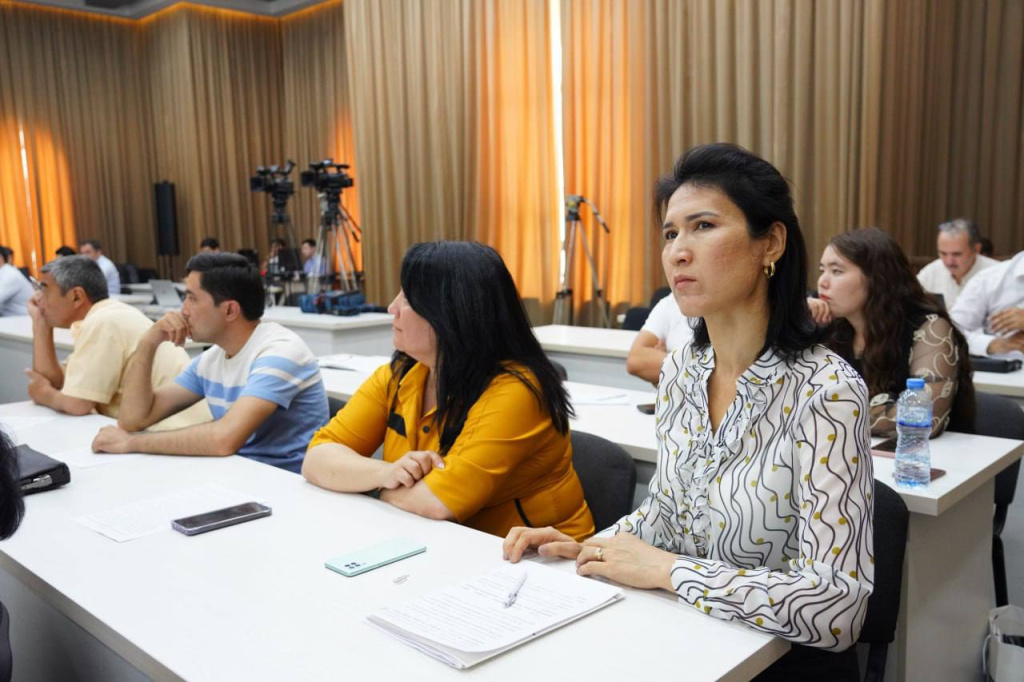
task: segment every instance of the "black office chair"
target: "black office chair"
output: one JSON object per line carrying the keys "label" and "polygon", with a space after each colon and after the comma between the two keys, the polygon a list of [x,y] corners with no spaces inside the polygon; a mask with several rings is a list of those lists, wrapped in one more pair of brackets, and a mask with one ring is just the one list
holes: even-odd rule
{"label": "black office chair", "polygon": [[660,287],[654,291],[651,297],[649,305],[650,309],[653,309],[661,299],[663,299],[671,293],[671,287]]}
{"label": "black office chair", "polygon": [[12,653],[10,645],[10,618],[9,613],[4,605],[0,602],[0,682],[9,682],[12,675]]}
{"label": "black office chair", "polygon": [[894,639],[899,612],[905,551],[909,518],[907,507],[898,493],[883,483],[875,481],[873,498],[874,508],[873,519],[874,543],[874,589],[868,600],[866,617],[858,641],[869,645],[865,682],[881,682],[884,677],[888,646]]}
{"label": "black office chair", "polygon": [[[994,501],[995,507],[993,527],[992,559],[996,598],[996,606],[1004,606],[1009,603],[1004,551],[1001,533],[1006,522],[1009,506],[1013,501],[1021,464],[1018,460],[996,475]],[[976,393],[975,427],[978,435],[1024,440],[1024,414],[1019,406],[1009,398],[985,393]]]}
{"label": "black office chair", "polygon": [[120,294],[128,291],[127,287],[125,286],[128,282],[129,273],[124,263],[115,263],[115,267],[117,271],[121,285],[121,291],[113,292],[109,292],[110,295]]}
{"label": "black office chair", "polygon": [[633,307],[626,310],[624,321],[621,326],[622,329],[627,330],[637,331],[641,330],[650,313],[651,309],[646,307]]}
{"label": "black office chair", "polygon": [[155,269],[147,268],[138,268],[139,283],[146,283],[154,279],[158,279],[159,275]]}
{"label": "black office chair", "polygon": [[125,263],[119,268],[119,272],[123,269],[124,275],[122,278],[122,285],[127,284],[137,284],[141,282],[139,270],[137,266],[131,263]]}
{"label": "black office chair", "polygon": [[600,531],[610,526],[632,510],[632,503],[637,476],[635,463],[630,455],[618,445],[598,436],[574,431],[571,435],[573,451],[573,465],[582,484],[585,499],[594,519],[596,531]]}

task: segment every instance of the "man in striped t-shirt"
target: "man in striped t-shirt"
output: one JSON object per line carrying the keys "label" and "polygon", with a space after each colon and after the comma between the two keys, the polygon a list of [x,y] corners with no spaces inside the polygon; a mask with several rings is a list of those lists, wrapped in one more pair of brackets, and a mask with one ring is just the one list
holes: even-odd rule
{"label": "man in striped t-shirt", "polygon": [[[222,456],[237,454],[299,473],[305,450],[313,435],[329,418],[327,398],[315,356],[295,333],[275,323],[261,322],[265,297],[262,278],[244,257],[233,254],[198,254],[187,262],[186,297],[181,312],[168,312],[140,341],[128,368],[118,426],[102,428],[92,444],[96,452],[138,452],[164,454]],[[173,383],[153,391],[149,371],[157,348],[166,341],[182,346],[187,338],[215,345],[193,360]],[[215,421],[176,431],[157,433],[135,433],[185,408],[206,397]]]}

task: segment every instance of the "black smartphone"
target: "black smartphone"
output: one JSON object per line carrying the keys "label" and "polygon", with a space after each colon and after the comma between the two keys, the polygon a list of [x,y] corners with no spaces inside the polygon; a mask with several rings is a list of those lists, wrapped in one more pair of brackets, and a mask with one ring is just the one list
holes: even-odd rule
{"label": "black smartphone", "polygon": [[656,403],[649,403],[647,404],[639,404],[636,406],[639,411],[644,414],[653,415],[655,412],[656,407]]}
{"label": "black smartphone", "polygon": [[196,535],[221,528],[268,516],[273,512],[270,507],[254,502],[249,502],[243,504],[182,518],[172,521],[172,527],[176,530],[189,536]]}
{"label": "black smartphone", "polygon": [[895,437],[883,441],[871,447],[872,451],[876,451],[884,453],[895,453],[898,441],[899,440]]}

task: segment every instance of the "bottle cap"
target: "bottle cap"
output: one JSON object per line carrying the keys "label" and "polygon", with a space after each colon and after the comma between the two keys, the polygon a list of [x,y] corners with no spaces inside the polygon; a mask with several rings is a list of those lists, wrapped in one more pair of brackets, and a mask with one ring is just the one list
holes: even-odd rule
{"label": "bottle cap", "polygon": [[908,378],[906,382],[906,387],[909,389],[923,389],[925,386],[925,380],[921,378]]}

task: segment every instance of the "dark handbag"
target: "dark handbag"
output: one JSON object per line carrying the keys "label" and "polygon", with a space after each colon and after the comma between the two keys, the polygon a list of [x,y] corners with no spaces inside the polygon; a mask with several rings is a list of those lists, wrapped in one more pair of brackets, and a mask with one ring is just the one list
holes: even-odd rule
{"label": "dark handbag", "polygon": [[53,489],[64,485],[70,482],[70,473],[67,465],[35,450],[23,444],[16,448],[19,476],[19,486],[24,496]]}
{"label": "dark handbag", "polygon": [[1020,359],[997,358],[971,355],[970,359],[973,370],[998,373],[1009,373],[1021,369],[1024,364]]}

